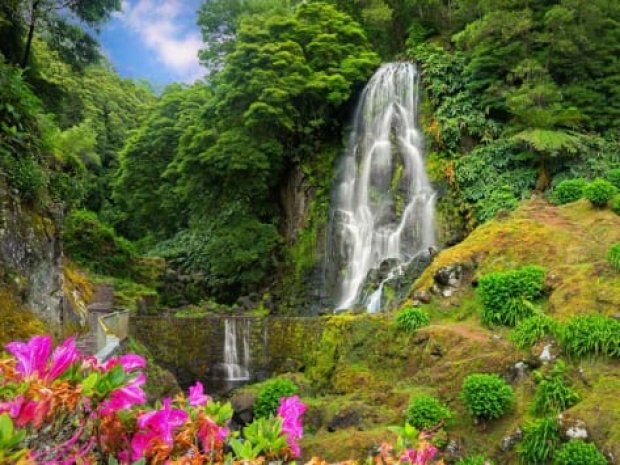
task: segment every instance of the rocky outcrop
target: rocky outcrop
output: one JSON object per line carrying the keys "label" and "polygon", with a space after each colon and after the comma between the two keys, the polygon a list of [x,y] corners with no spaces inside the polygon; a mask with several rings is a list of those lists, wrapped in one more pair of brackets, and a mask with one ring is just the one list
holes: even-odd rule
{"label": "rocky outcrop", "polygon": [[62,214],[58,211],[41,212],[31,207],[21,204],[12,194],[5,185],[0,182],[0,280],[13,289],[26,308],[31,309],[35,315],[55,329],[63,327],[64,313],[70,310],[64,304],[62,260],[61,228]]}

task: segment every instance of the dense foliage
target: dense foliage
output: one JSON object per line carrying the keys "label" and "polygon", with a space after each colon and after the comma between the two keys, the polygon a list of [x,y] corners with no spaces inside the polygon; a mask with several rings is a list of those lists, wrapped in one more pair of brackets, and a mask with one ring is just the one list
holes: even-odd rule
{"label": "dense foliage", "polygon": [[514,396],[512,388],[500,377],[494,374],[471,374],[466,377],[461,388],[460,398],[467,411],[475,418],[494,420],[501,417],[514,404]]}
{"label": "dense foliage", "polygon": [[258,392],[256,401],[254,405],[254,413],[257,418],[268,417],[276,412],[280,398],[290,396],[295,394],[298,392],[298,388],[292,381],[284,379],[276,379],[266,383]]}
{"label": "dense foliage", "polygon": [[478,282],[477,293],[483,305],[482,314],[482,321],[486,324],[500,324],[514,326],[521,320],[533,316],[535,309],[532,303],[543,295],[545,270],[537,266],[527,266],[513,271],[489,273],[480,277]]}
{"label": "dense foliage", "polygon": [[584,187],[583,192],[585,197],[590,201],[593,206],[600,208],[605,208],[616,192],[615,186],[610,182],[603,179],[599,178]]}
{"label": "dense foliage", "polygon": [[565,444],[555,453],[553,463],[555,465],[606,465],[608,460],[598,451],[595,445],[579,440],[572,440]]}
{"label": "dense foliage", "polygon": [[588,316],[577,316],[570,319],[562,328],[560,332],[560,339],[563,349],[567,354],[575,356],[596,355],[604,355],[612,357],[620,357],[620,322],[608,317],[597,315],[592,315]]}
{"label": "dense foliage", "polygon": [[67,252],[76,262],[100,274],[115,276],[125,276],[129,273],[136,254],[132,244],[117,235],[112,227],[101,222],[95,213],[84,210],[74,210],[65,218],[64,231],[64,244]]}
{"label": "dense foliage", "polygon": [[418,307],[412,307],[400,311],[396,317],[395,322],[397,327],[401,330],[409,332],[413,332],[421,327],[426,326],[430,323],[430,317],[424,310]]}
{"label": "dense foliage", "polygon": [[516,345],[521,349],[527,349],[532,347],[532,346],[546,337],[555,335],[558,330],[558,323],[552,318],[543,314],[536,314],[518,322],[511,334],[511,338]]}
{"label": "dense foliage", "polygon": [[584,179],[571,179],[562,181],[554,187],[551,197],[553,203],[560,205],[576,201],[583,197],[584,193],[584,189],[587,183]]}
{"label": "dense foliage", "polygon": [[444,422],[452,416],[451,410],[438,399],[429,395],[421,395],[413,398],[410,403],[405,414],[405,421],[419,430],[424,430],[433,428]]}
{"label": "dense foliage", "polygon": [[526,424],[523,429],[523,438],[518,447],[519,463],[526,465],[543,465],[548,463],[553,456],[555,450],[558,446],[560,442],[560,436],[556,418],[545,418]]}
{"label": "dense foliage", "polygon": [[565,366],[563,362],[557,361],[550,374],[545,374],[538,373],[537,380],[538,383],[532,406],[533,412],[539,415],[547,415],[559,413],[576,404],[580,399],[579,394],[570,387],[566,385]]}

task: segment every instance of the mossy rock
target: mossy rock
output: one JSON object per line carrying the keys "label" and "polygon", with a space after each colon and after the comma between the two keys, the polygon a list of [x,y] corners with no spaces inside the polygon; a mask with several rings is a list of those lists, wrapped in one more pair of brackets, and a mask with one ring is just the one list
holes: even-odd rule
{"label": "mossy rock", "polygon": [[34,335],[44,334],[50,331],[44,323],[40,320],[29,310],[23,305],[13,289],[7,286],[0,286],[0,347],[4,347],[5,344],[14,340],[22,340],[27,339]]}

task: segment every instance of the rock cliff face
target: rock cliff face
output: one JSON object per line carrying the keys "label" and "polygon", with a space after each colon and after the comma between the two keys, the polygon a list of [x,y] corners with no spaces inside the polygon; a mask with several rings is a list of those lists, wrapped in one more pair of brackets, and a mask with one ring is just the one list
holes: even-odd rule
{"label": "rock cliff face", "polygon": [[18,300],[27,308],[33,311],[35,315],[55,329],[61,328],[63,324],[63,282],[61,232],[61,215],[50,212],[38,212],[34,208],[21,204],[0,180],[0,280],[2,284],[12,290]]}

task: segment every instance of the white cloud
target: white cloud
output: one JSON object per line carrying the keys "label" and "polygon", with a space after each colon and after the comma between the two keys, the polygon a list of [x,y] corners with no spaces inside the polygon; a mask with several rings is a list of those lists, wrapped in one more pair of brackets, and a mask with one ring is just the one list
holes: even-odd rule
{"label": "white cloud", "polygon": [[188,30],[187,15],[195,13],[188,10],[188,5],[181,0],[123,0],[122,12],[117,16],[124,24],[137,33],[147,47],[153,51],[162,65],[176,74],[181,81],[190,82],[204,76],[205,70],[200,67],[197,54],[202,45],[200,34],[194,30]]}

